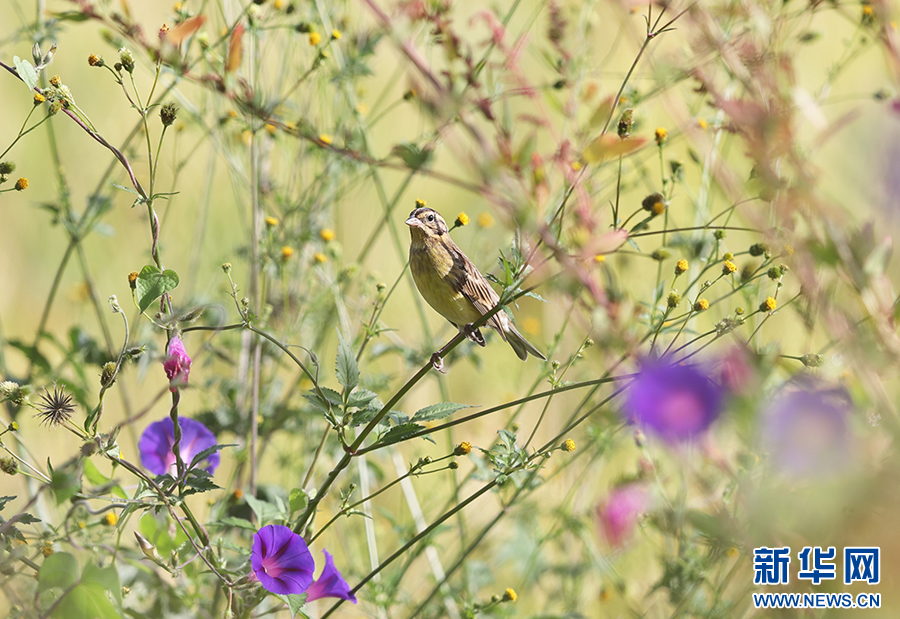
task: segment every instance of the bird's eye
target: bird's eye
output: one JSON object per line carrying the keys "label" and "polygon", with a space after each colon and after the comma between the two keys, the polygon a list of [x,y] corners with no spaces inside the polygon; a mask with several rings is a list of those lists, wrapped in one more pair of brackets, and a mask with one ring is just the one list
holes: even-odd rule
{"label": "bird's eye", "polygon": [[429,214],[427,218],[427,219],[429,222],[433,222],[435,218],[433,214]]}

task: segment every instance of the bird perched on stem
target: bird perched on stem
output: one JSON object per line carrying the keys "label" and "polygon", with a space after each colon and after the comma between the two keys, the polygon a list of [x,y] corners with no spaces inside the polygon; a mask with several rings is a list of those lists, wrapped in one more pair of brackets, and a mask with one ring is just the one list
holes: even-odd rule
{"label": "bird perched on stem", "polygon": [[[409,259],[410,268],[417,288],[429,305],[469,338],[481,346],[486,345],[479,329],[472,328],[472,324],[489,312],[499,303],[501,299],[474,265],[450,238],[448,227],[441,215],[431,208],[421,207],[413,210],[405,223],[410,227],[411,241]],[[524,338],[516,329],[511,318],[502,309],[489,318],[486,324],[498,332],[503,339],[508,342],[520,359],[525,360],[529,354],[545,361],[545,356]],[[442,350],[432,355],[432,362],[436,369],[442,370]]]}

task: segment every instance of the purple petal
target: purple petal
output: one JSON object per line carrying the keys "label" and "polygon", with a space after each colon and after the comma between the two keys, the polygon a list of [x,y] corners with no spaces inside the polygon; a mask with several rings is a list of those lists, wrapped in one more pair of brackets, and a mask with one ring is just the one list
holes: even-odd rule
{"label": "purple petal", "polygon": [[335,568],[332,555],[328,551],[323,549],[325,557],[325,565],[320,576],[306,591],[308,595],[307,602],[326,597],[333,597],[342,599],[357,603],[356,597],[350,591],[350,587],[339,571]]}
{"label": "purple petal", "polygon": [[722,404],[722,390],[710,380],[705,372],[695,366],[673,365],[663,360],[652,360],[644,363],[633,382],[629,386],[624,409],[629,421],[659,436],[670,443],[691,439],[705,431],[719,415]]}
{"label": "purple petal", "polygon": [[[174,425],[169,417],[148,425],[139,441],[138,447],[143,467],[156,475],[174,472],[175,458],[172,448],[174,444]],[[188,466],[194,456],[217,443],[215,435],[199,421],[188,418],[179,418],[179,423],[182,433],[180,448],[183,460]],[[208,472],[212,474],[219,465],[220,457],[218,452],[211,455],[200,464]]]}
{"label": "purple petal", "polygon": [[266,525],[255,534],[251,554],[251,566],[256,576],[265,589],[275,594],[300,594],[307,590],[313,581],[314,561],[304,540],[284,525]]}
{"label": "purple petal", "polygon": [[848,426],[851,412],[851,399],[843,388],[833,388],[820,382],[811,380],[801,380],[784,388],[763,414],[761,436],[764,450],[768,451],[774,467],[783,473],[800,478],[825,477],[836,474],[851,465],[853,458],[853,436]]}

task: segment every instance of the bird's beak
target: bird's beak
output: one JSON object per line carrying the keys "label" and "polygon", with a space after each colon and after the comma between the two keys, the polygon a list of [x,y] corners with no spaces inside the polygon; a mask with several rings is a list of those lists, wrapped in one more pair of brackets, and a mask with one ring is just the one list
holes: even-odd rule
{"label": "bird's beak", "polygon": [[411,217],[405,221],[405,224],[411,227],[421,227],[422,225],[421,221],[417,218],[415,217]]}

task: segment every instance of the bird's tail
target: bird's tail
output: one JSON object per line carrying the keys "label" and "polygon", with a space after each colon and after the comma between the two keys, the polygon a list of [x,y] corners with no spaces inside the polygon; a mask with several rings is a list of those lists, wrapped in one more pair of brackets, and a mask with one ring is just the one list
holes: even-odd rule
{"label": "bird's tail", "polygon": [[506,325],[505,334],[507,340],[519,358],[523,361],[527,359],[528,353],[542,360],[546,360],[546,357],[523,337],[511,322]]}

